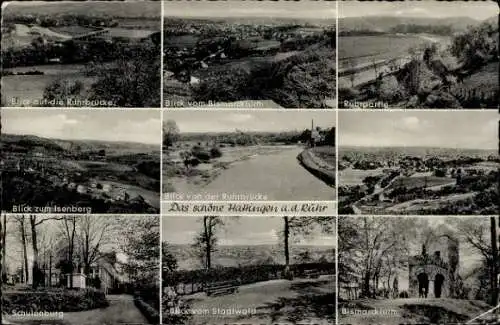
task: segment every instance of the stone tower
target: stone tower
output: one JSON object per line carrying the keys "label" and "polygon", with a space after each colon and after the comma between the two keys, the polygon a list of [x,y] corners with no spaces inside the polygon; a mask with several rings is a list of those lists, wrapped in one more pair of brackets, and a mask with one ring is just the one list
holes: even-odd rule
{"label": "stone tower", "polygon": [[442,235],[433,238],[422,246],[422,250],[420,254],[409,258],[409,297],[416,297],[439,298],[454,297],[456,290],[456,282],[458,277],[459,249],[458,241],[451,236],[446,235]]}

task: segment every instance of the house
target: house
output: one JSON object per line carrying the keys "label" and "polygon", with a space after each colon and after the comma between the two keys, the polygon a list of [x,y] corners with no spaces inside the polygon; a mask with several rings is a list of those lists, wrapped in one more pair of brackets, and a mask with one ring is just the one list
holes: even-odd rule
{"label": "house", "polygon": [[98,290],[99,289],[103,290],[106,295],[108,292],[113,291],[120,288],[125,281],[123,276],[117,269],[113,262],[108,259],[104,257],[100,257],[96,262],[91,265],[90,273],[88,277],[88,282],[93,284],[95,286],[99,286]]}

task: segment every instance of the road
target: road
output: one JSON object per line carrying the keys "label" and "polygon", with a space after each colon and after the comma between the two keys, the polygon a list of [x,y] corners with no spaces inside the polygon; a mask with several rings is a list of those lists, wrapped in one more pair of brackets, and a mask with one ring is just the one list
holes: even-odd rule
{"label": "road", "polygon": [[300,165],[296,157],[304,148],[296,147],[271,154],[263,155],[257,155],[250,159],[235,163],[228,169],[224,171],[216,178],[201,189],[202,192],[215,193],[246,194],[258,194],[267,195],[268,200],[334,200],[335,196],[335,189],[329,186],[317,178]]}
{"label": "road", "polygon": [[396,176],[391,180],[389,182],[385,187],[382,187],[381,184],[385,177],[383,177],[375,184],[373,193],[369,194],[352,204],[351,208],[353,209],[354,213],[359,215],[364,213],[363,212],[357,205],[363,201],[365,200],[369,200],[371,198],[375,196],[379,196],[379,201],[381,201],[385,198],[384,193],[384,191],[392,185],[400,176]]}
{"label": "road", "polygon": [[110,305],[106,308],[102,308],[79,312],[63,312],[63,319],[60,318],[40,320],[16,319],[8,319],[4,320],[11,323],[3,323],[1,324],[38,325],[79,325],[83,324],[90,325],[111,325],[128,323],[131,324],[147,324],[148,322],[139,310],[135,306],[132,296],[126,295],[108,295],[107,298]]}

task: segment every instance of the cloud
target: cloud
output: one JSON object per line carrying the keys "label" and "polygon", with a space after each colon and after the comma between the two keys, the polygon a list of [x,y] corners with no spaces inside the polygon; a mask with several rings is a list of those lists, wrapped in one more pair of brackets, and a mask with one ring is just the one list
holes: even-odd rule
{"label": "cloud", "polygon": [[430,14],[429,11],[423,8],[417,7],[413,7],[415,8],[411,8],[398,10],[395,12],[393,13],[397,16],[427,16]]}
{"label": "cloud", "polygon": [[55,120],[54,123],[58,123],[62,125],[67,124],[73,125],[79,123],[78,120],[74,119],[69,119],[66,114],[59,114],[55,116]]}
{"label": "cloud", "polygon": [[255,118],[254,117],[252,114],[233,113],[235,114],[230,114],[224,119],[230,122],[238,123],[242,123],[247,122]]}
{"label": "cloud", "polygon": [[419,118],[415,116],[406,116],[401,118],[394,120],[393,125],[394,129],[406,132],[421,132],[430,125],[429,124],[428,122]]}

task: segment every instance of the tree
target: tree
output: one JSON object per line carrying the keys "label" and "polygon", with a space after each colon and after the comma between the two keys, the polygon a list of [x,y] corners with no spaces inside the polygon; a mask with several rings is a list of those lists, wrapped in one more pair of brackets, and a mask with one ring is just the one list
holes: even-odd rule
{"label": "tree", "polygon": [[25,275],[24,273],[23,277],[27,283],[29,276],[28,258],[27,253],[27,240],[26,236],[27,236],[26,232],[25,215],[20,215],[15,217],[18,224],[19,233],[20,237],[20,241],[22,246],[23,258],[23,268]]}
{"label": "tree", "polygon": [[290,240],[292,236],[307,236],[311,234],[313,229],[317,226],[321,228],[324,233],[333,233],[334,229],[334,217],[303,218],[301,217],[293,217],[283,216],[283,244],[285,259],[285,277],[290,278],[293,276],[289,273],[290,265]]}
{"label": "tree", "polygon": [[327,132],[325,136],[325,144],[331,146],[335,146],[336,133],[336,129],[335,127],[331,127]]}
{"label": "tree", "polygon": [[166,242],[162,242],[162,270],[164,270],[168,272],[173,272],[177,269],[178,265],[177,260],[170,250],[169,246]]}
{"label": "tree", "polygon": [[64,238],[67,242],[67,249],[68,247],[67,256],[67,261],[69,269],[69,280],[70,278],[69,287],[73,289],[73,279],[74,265],[73,260],[74,262],[75,244],[75,240],[77,228],[77,216],[66,216],[62,218],[63,224],[62,230]]}
{"label": "tree", "polygon": [[69,81],[61,80],[55,80],[44,89],[43,98],[45,100],[51,101],[55,101],[57,106],[59,102],[60,103],[65,103],[70,100],[79,100],[83,99],[82,93],[84,89],[84,86],[82,82],[77,80],[73,82]]}
{"label": "tree", "polygon": [[178,127],[175,121],[173,120],[169,120],[164,124],[163,131],[164,137],[163,142],[166,147],[167,151],[169,147],[173,146],[174,143],[179,140],[179,136],[180,132]]}
{"label": "tree", "polygon": [[495,217],[490,217],[490,221],[491,243],[493,259],[491,275],[491,305],[497,306],[498,302],[499,290],[498,286],[499,266],[500,262],[499,261],[499,255],[497,241],[498,239],[497,234],[497,230]]}
{"label": "tree", "polygon": [[79,233],[77,238],[80,249],[81,260],[82,260],[84,270],[84,274],[88,275],[90,272],[91,265],[101,257],[101,253],[100,249],[108,240],[113,224],[111,219],[105,216],[97,216],[83,215],[79,218],[78,227]]}
{"label": "tree", "polygon": [[223,224],[222,218],[215,216],[204,216],[202,220],[202,230],[195,239],[193,246],[199,250],[199,254],[200,258],[204,261],[204,266],[206,270],[210,269],[212,265],[211,257],[212,251],[214,253],[217,242],[217,228]]}
{"label": "tree", "polygon": [[160,52],[155,46],[138,49],[130,50],[130,53],[125,53],[108,68],[99,69],[96,76],[97,80],[91,87],[90,92],[90,100],[102,100],[111,101],[115,106],[122,107],[160,107],[160,87],[161,77]]}
{"label": "tree", "polygon": [[400,263],[409,252],[407,239],[416,236],[411,232],[418,228],[422,229],[425,224],[419,227],[414,224],[416,221],[410,218],[401,219],[391,218],[369,217],[362,217],[358,218],[344,218],[339,224],[338,234],[339,242],[339,282],[348,282],[362,280],[361,291],[363,296],[372,297],[377,288],[382,270],[392,268],[390,269],[397,269],[390,264]]}
{"label": "tree", "polygon": [[[5,232],[5,227],[3,224],[3,222],[0,222],[0,233],[3,237],[3,233]],[[0,269],[0,273],[1,275],[4,271],[4,267],[5,267],[2,262],[0,265],[1,271]],[[3,303],[0,303],[0,315],[3,315]],[[4,253],[2,248],[2,250],[0,250],[1,258],[3,258]],[[3,283],[4,282],[0,282],[2,285]],[[6,246],[1,246],[4,247]],[[0,128],[1,130],[1,126]]]}
{"label": "tree", "polygon": [[[2,245],[1,260],[2,267],[1,272],[1,283],[5,283],[7,278],[6,269],[6,230],[2,232],[1,233],[1,241]],[[6,214],[3,214],[3,229],[7,229],[7,219]]]}
{"label": "tree", "polygon": [[351,87],[353,88],[355,87],[356,75],[356,69],[357,63],[355,59],[353,58],[349,58],[346,63],[346,67],[347,66],[349,71],[348,74],[349,79],[351,82]]}
{"label": "tree", "polygon": [[62,217],[46,217],[34,215],[29,215],[29,223],[30,227],[32,248],[33,254],[32,277],[33,278],[32,287],[36,290],[42,283],[43,279],[42,274],[40,267],[40,260],[38,243],[37,228],[45,222],[52,220],[62,220]]}
{"label": "tree", "polygon": [[493,247],[496,243],[496,230],[495,232],[496,223],[494,217],[490,217],[490,226],[484,222],[481,222],[476,219],[461,219],[450,218],[450,223],[454,224],[459,234],[471,247],[482,255],[487,275],[484,280],[488,282],[489,292],[488,302],[493,305],[496,305],[498,300],[498,264],[499,262],[498,247]]}
{"label": "tree", "polygon": [[122,242],[120,246],[127,257],[124,267],[135,287],[147,290],[157,290],[158,285],[160,248],[160,237],[158,217],[152,216],[142,216],[135,218],[127,217],[121,220],[123,232],[120,241]]}

